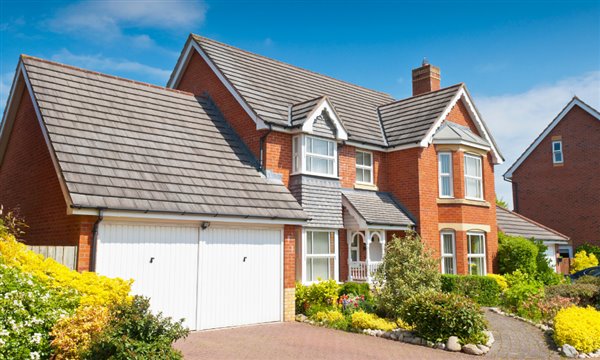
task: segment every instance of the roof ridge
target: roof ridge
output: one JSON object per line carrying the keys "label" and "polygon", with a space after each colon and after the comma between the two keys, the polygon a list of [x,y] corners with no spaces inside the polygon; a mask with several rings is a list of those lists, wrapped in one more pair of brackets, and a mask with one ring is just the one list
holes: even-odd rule
{"label": "roof ridge", "polygon": [[526,221],[534,224],[557,235],[561,236],[570,241],[570,237],[544,225],[533,220],[523,215],[516,212],[502,207],[503,206],[496,205],[496,207],[516,216]]}
{"label": "roof ridge", "polygon": [[465,85],[464,81],[456,84],[425,93],[417,95],[415,95],[405,98],[396,100],[392,102],[384,104],[378,106],[378,109],[384,107],[389,106],[405,101],[433,94],[456,87],[460,87]]}
{"label": "roof ridge", "polygon": [[90,74],[99,75],[105,77],[127,82],[135,84],[149,87],[161,90],[166,90],[172,92],[181,94],[194,96],[194,94],[190,92],[164,87],[157,85],[153,84],[130,79],[122,77],[100,72],[79,67],[62,63],[41,58],[24,54],[20,54],[20,59],[28,59],[58,66],[65,68],[79,71]]}
{"label": "roof ridge", "polygon": [[287,66],[291,67],[320,76],[328,78],[335,81],[343,83],[349,85],[386,96],[393,99],[394,97],[389,94],[385,92],[373,89],[360,85],[347,81],[343,80],[321,73],[292,64],[250,51],[225,43],[206,37],[192,33],[192,37],[197,41],[202,40],[206,40],[211,41],[232,49],[246,53],[251,55],[256,56]]}

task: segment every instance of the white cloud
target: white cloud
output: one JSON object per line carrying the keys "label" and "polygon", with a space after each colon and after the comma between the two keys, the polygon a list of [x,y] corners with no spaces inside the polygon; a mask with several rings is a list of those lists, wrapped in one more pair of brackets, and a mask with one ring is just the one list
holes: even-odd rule
{"label": "white cloud", "polygon": [[575,95],[596,109],[600,109],[600,71],[594,71],[579,76],[566,78],[555,83],[535,87],[523,93],[494,96],[476,96],[476,103],[483,117],[490,128],[506,160],[504,164],[496,167],[496,186],[497,196],[504,199],[512,204],[512,195],[511,184],[503,180],[502,175],[516,160],[571,99]]}
{"label": "white cloud", "polygon": [[123,29],[130,28],[153,28],[173,30],[182,29],[188,30],[197,27],[205,21],[206,7],[202,0],[143,1],[130,0],[120,1],[101,1],[88,0],[75,3],[59,10],[47,23],[54,32],[81,34],[85,36],[89,36],[95,40],[112,40],[123,36]]}
{"label": "white cloud", "polygon": [[99,54],[93,55],[86,55],[72,54],[68,49],[63,49],[51,57],[52,60],[63,63],[88,69],[105,72],[113,74],[129,75],[134,74],[143,76],[142,81],[154,81],[160,84],[164,84],[170,75],[171,71],[154,67],[137,62],[121,59],[117,59],[105,57]]}

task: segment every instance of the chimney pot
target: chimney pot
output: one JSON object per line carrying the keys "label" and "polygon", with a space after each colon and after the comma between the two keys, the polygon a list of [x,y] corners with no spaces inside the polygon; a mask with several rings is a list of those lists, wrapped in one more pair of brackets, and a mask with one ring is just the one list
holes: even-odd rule
{"label": "chimney pot", "polygon": [[441,82],[440,71],[439,67],[434,66],[428,63],[425,58],[421,67],[412,70],[413,97],[414,96],[434,91],[439,90],[441,86]]}

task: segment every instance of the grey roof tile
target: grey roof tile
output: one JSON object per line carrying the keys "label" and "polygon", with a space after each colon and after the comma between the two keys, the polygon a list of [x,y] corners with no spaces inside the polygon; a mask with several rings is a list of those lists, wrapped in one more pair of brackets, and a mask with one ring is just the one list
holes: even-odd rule
{"label": "grey roof tile", "polygon": [[448,121],[444,121],[442,125],[436,132],[433,137],[433,142],[441,143],[449,141],[453,143],[460,142],[465,142],[476,145],[481,147],[485,147],[490,148],[490,144],[488,141],[474,133],[467,127]]}
{"label": "grey roof tile", "polygon": [[547,227],[521,215],[501,207],[497,206],[496,208],[498,229],[508,235],[517,236],[521,236],[527,238],[533,238],[540,240],[559,242],[568,243],[569,237]]}
{"label": "grey roof tile", "polygon": [[352,206],[364,219],[370,225],[413,226],[415,223],[412,216],[391,194],[384,192],[366,191],[362,190],[342,189],[342,194]]}

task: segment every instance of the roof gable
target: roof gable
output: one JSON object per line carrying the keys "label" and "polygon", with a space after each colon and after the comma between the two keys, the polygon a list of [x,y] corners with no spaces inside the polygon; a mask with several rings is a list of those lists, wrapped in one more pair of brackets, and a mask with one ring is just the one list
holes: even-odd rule
{"label": "roof gable", "polygon": [[508,180],[511,179],[514,173],[519,167],[538,146],[574,107],[576,105],[600,121],[600,112],[590,106],[575,96],[540,134],[511,166],[504,174],[504,178]]}

